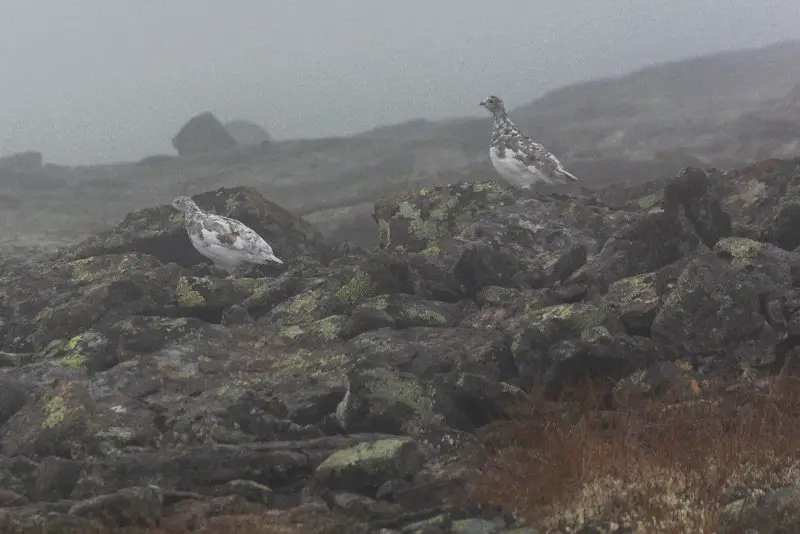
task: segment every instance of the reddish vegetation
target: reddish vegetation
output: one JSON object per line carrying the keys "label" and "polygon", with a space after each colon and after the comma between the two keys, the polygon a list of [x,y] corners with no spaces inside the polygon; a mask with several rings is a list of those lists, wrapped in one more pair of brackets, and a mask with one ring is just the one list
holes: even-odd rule
{"label": "reddish vegetation", "polygon": [[744,492],[773,489],[797,482],[800,457],[800,379],[781,376],[766,386],[736,386],[701,392],[698,387],[681,401],[651,400],[603,411],[599,397],[589,387],[577,401],[550,403],[541,400],[515,411],[507,421],[497,422],[484,430],[480,474],[475,484],[476,498],[514,512],[528,523],[567,531],[584,521],[637,524],[641,532],[663,533],[714,532],[724,522],[737,522],[723,513],[724,507]]}

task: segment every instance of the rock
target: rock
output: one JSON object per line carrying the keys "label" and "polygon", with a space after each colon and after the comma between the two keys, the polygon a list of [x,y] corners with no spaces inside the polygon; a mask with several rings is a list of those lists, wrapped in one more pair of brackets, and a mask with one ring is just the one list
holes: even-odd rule
{"label": "rock", "polygon": [[435,243],[438,239],[456,234],[458,230],[499,206],[514,203],[514,192],[506,186],[494,181],[486,181],[472,184],[466,183],[431,188],[412,193],[400,193],[381,200],[375,205],[374,218],[378,224],[380,245],[383,248],[403,247],[407,252],[418,252]]}
{"label": "rock", "polygon": [[157,525],[162,513],[163,494],[159,488],[154,486],[146,487],[130,487],[120,490],[114,494],[102,495],[76,503],[70,508],[69,513],[76,516],[97,520],[109,525],[120,526],[144,526],[151,527]]}
{"label": "rock", "polygon": [[9,380],[3,380],[0,384],[0,425],[4,424],[10,418],[21,408],[24,406],[28,399],[28,391],[21,383]]}
{"label": "rock", "polygon": [[715,183],[710,180],[707,173],[701,169],[687,168],[674,179],[669,182],[664,189],[664,210],[686,218],[691,224],[706,246],[712,247],[722,238],[730,236],[732,231],[730,215],[723,209],[721,193]]}
{"label": "rock", "polygon": [[[61,252],[64,260],[77,260],[100,255],[136,252],[149,255],[164,263],[174,262],[187,267],[208,261],[194,249],[186,234],[181,214],[168,204],[131,213],[115,228],[92,237]],[[251,187],[222,188],[191,197],[204,209],[240,220],[257,232],[270,243],[278,256],[288,263],[298,256],[305,255],[323,257],[329,252],[320,233],[309,224],[268,200]]]}
{"label": "rock", "polygon": [[[518,454],[541,436],[539,424],[601,424],[605,433],[639,406],[676,408],[707,401],[733,411],[750,409],[741,387],[759,387],[759,399],[783,399],[778,382],[793,375],[800,352],[800,252],[792,238],[797,162],[775,162],[733,171],[688,169],[673,179],[576,194],[513,193],[493,182],[461,183],[393,195],[376,203],[375,216],[385,245],[382,251],[322,243],[315,229],[249,188],[220,189],[196,196],[201,205],[246,221],[270,240],[287,264],[280,268],[257,268],[236,280],[214,277],[189,244],[178,215],[168,205],[135,212],[114,229],[64,249],[54,257],[0,262],[0,404],[0,530],[82,532],[152,525],[168,531],[223,532],[269,525],[278,532],[451,532],[528,532],[525,526],[499,520],[500,512],[475,502],[478,469],[473,460],[510,431]],[[661,418],[624,428],[626,439],[653,431]],[[517,435],[520,414],[529,414],[534,427]]]}
{"label": "rock", "polygon": [[374,495],[378,488],[387,480],[412,476],[421,466],[424,460],[415,441],[407,438],[394,438],[360,444],[355,447],[337,452],[327,458],[317,469],[314,475],[314,482],[320,486],[334,490],[343,490]]}
{"label": "rock", "polygon": [[225,129],[229,132],[239,146],[263,145],[271,142],[271,137],[267,131],[259,125],[249,121],[239,119],[225,123]]}
{"label": "rock", "polygon": [[[704,355],[711,351],[743,349],[754,357],[777,340],[774,332],[762,315],[758,286],[748,273],[738,272],[729,266],[728,262],[713,255],[707,255],[690,260],[679,276],[675,287],[666,298],[652,325],[652,335],[655,340],[667,344],[673,344],[689,354]],[[751,346],[749,342],[755,342],[757,346]]]}
{"label": "rock", "polygon": [[43,156],[41,152],[35,151],[28,151],[11,154],[0,158],[0,172],[7,171],[11,172],[28,174],[41,172],[43,168]]}
{"label": "rock", "polygon": [[274,492],[268,486],[249,480],[234,480],[225,484],[220,491],[221,494],[226,495],[234,494],[239,495],[251,501],[263,504],[268,507],[273,505],[274,499]]}
{"label": "rock", "polygon": [[443,327],[447,326],[455,327],[470,308],[470,303],[461,305],[432,301],[404,294],[382,295],[362,301],[351,313],[346,330],[348,337],[354,337],[366,331],[375,330],[385,327],[400,329],[421,326]]}
{"label": "rock", "polygon": [[682,222],[675,212],[658,211],[645,215],[614,233],[605,243],[599,253],[584,266],[574,273],[567,282],[588,284],[593,290],[589,293],[595,295],[605,293],[611,284],[621,279],[654,271],[686,257],[710,250],[693,229]]}
{"label": "rock", "polygon": [[47,456],[40,462],[35,473],[35,482],[34,493],[37,500],[46,501],[54,501],[69,498],[76,484],[80,477],[82,466],[80,462],[65,459],[54,456]]}
{"label": "rock", "polygon": [[212,112],[205,112],[191,118],[172,139],[172,144],[180,156],[190,156],[199,154],[229,150],[237,147],[237,142],[231,134],[215,116]]}

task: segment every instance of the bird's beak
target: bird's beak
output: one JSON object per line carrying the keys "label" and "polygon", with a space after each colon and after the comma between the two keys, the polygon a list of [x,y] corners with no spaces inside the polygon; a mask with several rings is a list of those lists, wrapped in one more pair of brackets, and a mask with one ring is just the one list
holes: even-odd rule
{"label": "bird's beak", "polygon": [[484,100],[485,101],[481,101],[479,105],[485,107],[486,105],[486,101]]}

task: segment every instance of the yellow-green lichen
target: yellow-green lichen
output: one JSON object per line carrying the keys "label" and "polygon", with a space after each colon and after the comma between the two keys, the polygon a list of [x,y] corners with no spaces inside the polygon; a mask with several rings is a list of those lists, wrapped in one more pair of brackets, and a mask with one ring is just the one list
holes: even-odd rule
{"label": "yellow-green lichen", "polygon": [[88,365],[88,359],[84,354],[76,353],[61,358],[55,361],[59,365],[80,372],[86,372]]}
{"label": "yellow-green lichen", "polygon": [[316,289],[312,290],[308,290],[295,296],[287,308],[287,312],[292,315],[304,315],[316,308],[316,305],[320,298],[322,293],[320,289]]}
{"label": "yellow-green lichen", "polygon": [[566,320],[573,316],[574,308],[573,304],[560,304],[538,310],[538,314],[541,318],[546,320],[555,319]]}
{"label": "yellow-green lichen", "polygon": [[282,329],[279,334],[282,337],[294,340],[302,336],[305,332],[300,326],[296,325],[292,325]]}
{"label": "yellow-green lichen", "polygon": [[79,284],[89,283],[95,279],[96,275],[86,268],[93,260],[93,258],[88,258],[71,262],[72,271],[71,274],[71,279],[74,283]]}
{"label": "yellow-green lichen", "polygon": [[433,326],[444,326],[448,324],[447,316],[437,310],[426,307],[414,302],[403,303],[401,310],[401,317],[407,320]]}
{"label": "yellow-green lichen", "polygon": [[288,326],[282,329],[279,334],[282,337],[291,340],[297,340],[304,336],[312,336],[320,338],[324,341],[331,341],[338,338],[342,332],[347,321],[347,317],[340,315],[333,315],[311,323],[304,326],[294,325]]}
{"label": "yellow-green lichen", "polygon": [[500,306],[510,304],[515,298],[521,294],[519,290],[500,286],[486,286],[480,291],[479,298],[483,303],[495,306]]}
{"label": "yellow-green lichen", "polygon": [[717,242],[714,248],[716,252],[725,251],[738,260],[747,260],[756,257],[764,247],[763,243],[751,239],[740,237],[726,237]]}
{"label": "yellow-green lichen", "polygon": [[67,406],[62,396],[54,396],[43,406],[43,419],[41,424],[43,428],[53,428],[59,425],[63,421],[67,414]]}
{"label": "yellow-green lichen", "polygon": [[429,391],[415,380],[408,378],[401,378],[387,369],[383,374],[370,383],[368,387],[375,395],[393,400],[398,403],[404,404],[412,408],[417,416],[417,420],[406,421],[406,429],[411,432],[418,430],[435,422],[437,418],[434,409],[434,404]]}
{"label": "yellow-green lichen", "polygon": [[69,339],[59,350],[63,356],[55,360],[55,363],[63,367],[71,369],[80,372],[87,372],[89,358],[81,351],[81,346],[92,341],[84,339],[84,334],[79,334]]}
{"label": "yellow-green lichen", "polygon": [[640,209],[644,211],[649,210],[655,207],[663,198],[663,194],[659,193],[656,193],[648,195],[639,198],[634,201],[635,205]]}
{"label": "yellow-green lichen", "polygon": [[361,443],[353,447],[335,452],[326,458],[318,468],[318,472],[334,472],[357,465],[369,473],[372,469],[381,469],[395,458],[413,441],[409,438],[386,438],[367,443]]}
{"label": "yellow-green lichen", "polygon": [[358,271],[349,281],[339,288],[336,293],[336,297],[345,303],[354,307],[364,300],[375,295],[375,286],[369,274],[363,271]]}
{"label": "yellow-green lichen", "polygon": [[503,191],[500,186],[497,182],[491,181],[487,181],[483,182],[477,182],[473,184],[473,191],[477,192],[481,192],[488,191],[500,193]]}
{"label": "yellow-green lichen", "polygon": [[388,295],[379,295],[369,300],[369,306],[377,310],[385,310],[389,307]]}
{"label": "yellow-green lichen", "polygon": [[348,354],[340,353],[334,353],[326,355],[322,355],[317,351],[312,351],[301,349],[296,352],[281,355],[280,359],[276,360],[272,368],[274,372],[284,374],[301,373],[305,376],[315,378],[325,376],[329,377],[332,370],[342,370],[349,360]]}
{"label": "yellow-green lichen", "polygon": [[427,258],[432,259],[438,258],[441,253],[441,250],[439,244],[432,244],[421,251],[421,254]]}
{"label": "yellow-green lichen", "polygon": [[176,297],[178,305],[183,308],[192,308],[202,306],[206,304],[206,300],[197,288],[200,287],[209,288],[212,282],[206,278],[194,278],[180,277],[176,290]]}
{"label": "yellow-green lichen", "polygon": [[615,282],[609,287],[606,296],[606,300],[612,304],[618,304],[625,307],[635,301],[656,301],[658,298],[655,287],[655,273],[650,272],[622,279]]}
{"label": "yellow-green lichen", "polygon": [[54,312],[54,308],[47,306],[49,307],[43,307],[37,314],[34,319],[34,322],[36,322],[50,318]]}
{"label": "yellow-green lichen", "polygon": [[533,322],[548,321],[566,322],[570,325],[581,328],[587,328],[600,325],[606,320],[606,311],[601,307],[585,304],[560,304],[533,311]]}
{"label": "yellow-green lichen", "polygon": [[323,340],[328,341],[332,341],[338,338],[343,331],[348,318],[342,315],[333,315],[317,321],[313,324],[314,331],[318,333]]}

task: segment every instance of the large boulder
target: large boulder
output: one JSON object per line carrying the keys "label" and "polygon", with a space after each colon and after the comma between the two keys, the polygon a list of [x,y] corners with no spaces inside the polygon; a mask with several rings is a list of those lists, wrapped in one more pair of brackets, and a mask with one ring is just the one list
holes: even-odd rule
{"label": "large boulder", "polygon": [[190,119],[172,139],[172,144],[180,156],[190,156],[199,154],[223,151],[232,149],[237,146],[236,140],[212,112],[204,112]]}
{"label": "large boulder", "polygon": [[[131,213],[116,227],[63,250],[60,256],[65,260],[75,260],[103,254],[114,254],[124,252],[137,252],[150,255],[165,263],[174,262],[187,267],[206,261],[192,246],[186,233],[182,214],[166,204]],[[271,244],[277,256],[286,261],[305,255],[322,258],[330,248],[323,244],[323,237],[312,225],[264,197],[252,187],[232,187],[207,192],[191,197],[205,210],[237,219],[252,228]]]}
{"label": "large boulder", "polygon": [[257,124],[244,120],[234,120],[225,124],[226,129],[239,145],[243,146],[258,145],[271,142],[271,137],[267,131]]}

